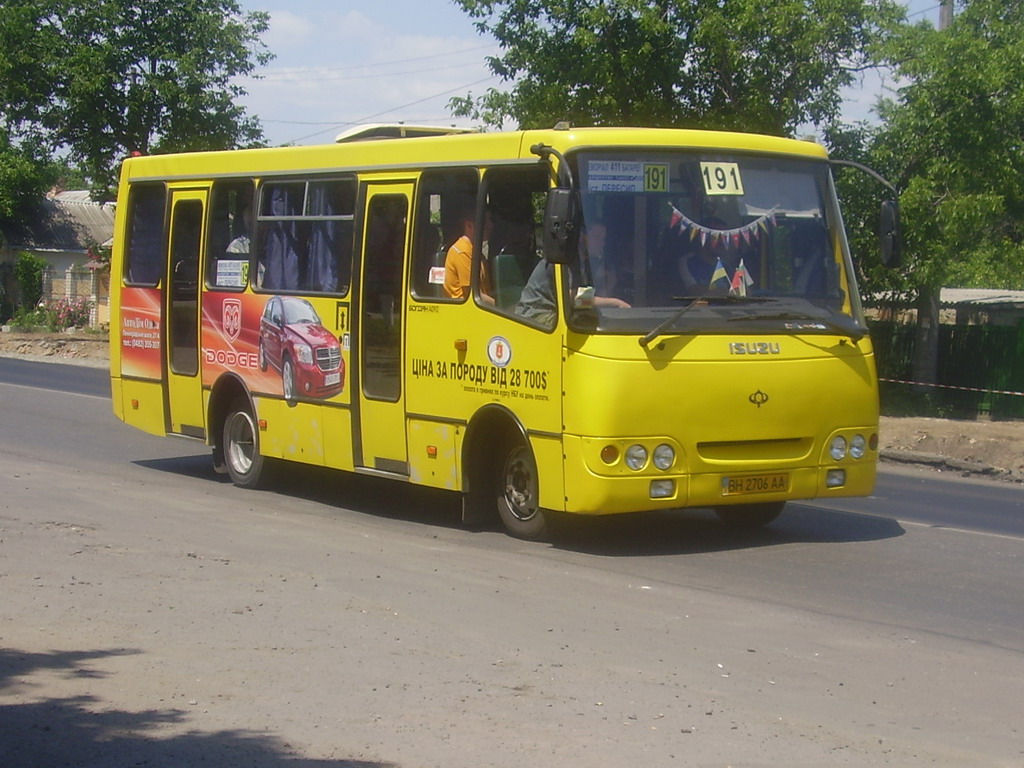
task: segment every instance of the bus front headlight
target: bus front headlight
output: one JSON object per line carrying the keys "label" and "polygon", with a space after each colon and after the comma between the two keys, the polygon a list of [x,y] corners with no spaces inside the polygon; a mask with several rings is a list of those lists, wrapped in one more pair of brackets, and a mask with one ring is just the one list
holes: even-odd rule
{"label": "bus front headlight", "polygon": [[648,454],[646,448],[639,444],[635,444],[628,447],[625,453],[625,461],[628,467],[635,471],[641,470],[647,464]]}
{"label": "bus front headlight", "polygon": [[674,449],[669,444],[660,444],[654,449],[653,456],[653,463],[658,469],[664,471],[669,469],[673,466],[675,459]]}
{"label": "bus front headlight", "polygon": [[835,461],[839,461],[846,457],[847,451],[847,441],[843,436],[837,435],[832,439],[829,450],[831,458]]}
{"label": "bus front headlight", "polygon": [[852,438],[849,451],[852,458],[856,459],[860,459],[865,455],[866,449],[866,440],[862,435],[858,434]]}

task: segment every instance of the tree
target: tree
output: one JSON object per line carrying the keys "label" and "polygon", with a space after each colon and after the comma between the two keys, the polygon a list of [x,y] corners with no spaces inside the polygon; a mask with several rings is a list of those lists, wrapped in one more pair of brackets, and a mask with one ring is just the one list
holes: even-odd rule
{"label": "tree", "polygon": [[101,189],[112,189],[119,161],[129,154],[228,148],[254,145],[262,140],[261,127],[235,102],[244,92],[234,79],[250,73],[271,59],[259,37],[267,30],[268,16],[264,13],[243,13],[235,0],[6,0],[0,9],[0,117],[13,135],[43,139],[51,150],[65,149]]}
{"label": "tree", "polygon": [[941,287],[977,287],[1024,288],[1024,90],[1024,3],[1020,0],[965,0],[949,29],[938,30],[925,23],[896,30],[882,50],[903,86],[880,105],[881,127],[867,140],[868,162],[884,172],[900,189],[908,258],[901,290],[915,298],[918,306],[918,357],[915,363],[915,380],[927,383],[935,381],[937,356],[938,299]]}
{"label": "tree", "polygon": [[16,145],[11,142],[8,133],[0,126],[0,224],[14,221],[36,204],[42,194],[50,185],[56,177],[56,170],[47,160],[44,153],[31,142],[26,142],[22,145]]}
{"label": "tree", "polygon": [[530,0],[455,0],[477,23],[478,30],[493,35],[505,50],[489,61],[492,72],[514,85],[509,92],[492,89],[475,102],[471,95],[451,102],[460,115],[472,114],[493,125],[511,117],[523,127],[547,127],[562,119],[581,124],[616,124],[733,129],[785,135],[804,123],[825,124],[837,117],[841,104],[840,88],[852,82],[856,70],[866,64],[864,52],[882,24],[899,18],[899,11],[890,0],[782,0],[769,4],[754,0],[582,0],[571,2]]}

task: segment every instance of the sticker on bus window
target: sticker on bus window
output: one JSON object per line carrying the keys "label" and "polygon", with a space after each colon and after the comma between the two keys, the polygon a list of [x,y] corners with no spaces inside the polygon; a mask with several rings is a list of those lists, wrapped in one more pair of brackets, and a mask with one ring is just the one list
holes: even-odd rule
{"label": "sticker on bus window", "polygon": [[429,272],[428,283],[432,285],[443,285],[445,278],[445,266],[435,266],[430,268]]}
{"label": "sticker on bus window", "polygon": [[642,192],[644,188],[644,164],[640,162],[618,161],[605,161],[591,160],[587,165],[588,191],[593,192]]}
{"label": "sticker on bus window", "polygon": [[702,162],[700,166],[706,194],[710,196],[721,195],[743,195],[744,191],[738,164],[725,162]]}
{"label": "sticker on bus window", "polygon": [[644,165],[644,191],[650,193],[667,193],[669,190],[669,168],[668,164],[661,164],[649,163]]}
{"label": "sticker on bus window", "polygon": [[244,287],[246,283],[248,272],[248,260],[221,259],[217,262],[216,269],[216,287]]}
{"label": "sticker on bus window", "polygon": [[588,192],[599,192],[663,193],[669,191],[669,165],[662,163],[648,163],[628,161],[604,161],[592,160],[587,165]]}

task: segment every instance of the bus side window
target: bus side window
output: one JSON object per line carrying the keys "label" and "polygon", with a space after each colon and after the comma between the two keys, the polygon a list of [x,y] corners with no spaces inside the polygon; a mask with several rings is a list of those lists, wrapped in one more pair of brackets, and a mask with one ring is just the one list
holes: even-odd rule
{"label": "bus side window", "polygon": [[351,279],[356,183],[354,178],[283,181],[264,184],[260,192],[260,207],[257,225],[257,286],[265,290],[341,294],[347,293]]}
{"label": "bus side window", "polygon": [[512,313],[521,296],[522,292],[540,257],[536,235],[542,225],[546,191],[548,187],[548,175],[544,168],[533,165],[526,168],[491,168],[484,177],[486,204],[494,219],[488,251],[488,270],[492,276],[491,283],[494,289],[497,310]]}
{"label": "bus side window", "polygon": [[155,286],[159,283],[163,274],[165,262],[165,219],[167,203],[167,193],[164,184],[141,184],[132,186],[129,196],[125,267],[125,281],[131,284]]}
{"label": "bus side window", "polygon": [[459,212],[475,205],[478,176],[476,169],[458,169],[424,173],[420,180],[415,213],[410,286],[416,299],[447,299],[443,289],[445,271],[445,262],[447,250],[462,234]]}
{"label": "bus side window", "polygon": [[269,290],[296,291],[299,287],[300,262],[304,259],[299,238],[299,218],[304,204],[305,186],[303,182],[266,184],[262,190],[259,230],[260,254],[261,258],[260,287]]}
{"label": "bus side window", "polygon": [[253,181],[249,179],[242,181],[218,181],[214,183],[212,195],[207,252],[207,285],[217,288],[232,289],[242,289],[246,286],[253,224]]}
{"label": "bus side window", "polygon": [[353,229],[356,187],[353,179],[310,182],[307,191],[305,214],[311,221],[308,249],[308,257],[302,287],[308,291],[346,293],[350,282],[353,241]]}

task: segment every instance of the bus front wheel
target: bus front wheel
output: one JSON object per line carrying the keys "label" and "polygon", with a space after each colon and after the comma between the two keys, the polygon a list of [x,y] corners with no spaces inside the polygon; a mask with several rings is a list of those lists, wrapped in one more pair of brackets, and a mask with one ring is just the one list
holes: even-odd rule
{"label": "bus front wheel", "polygon": [[769,503],[746,504],[716,507],[714,511],[722,522],[732,527],[741,528],[755,528],[767,525],[775,520],[782,512],[786,502],[773,502]]}
{"label": "bus front wheel", "polygon": [[536,462],[528,446],[516,442],[506,452],[498,478],[497,505],[500,518],[507,532],[517,538],[529,540],[543,540],[549,532],[549,514],[539,506],[539,486]]}
{"label": "bus front wheel", "polygon": [[228,474],[235,485],[245,488],[259,488],[266,479],[266,459],[260,452],[258,426],[246,400],[239,399],[232,406],[224,423],[223,434],[223,447],[224,459]]}

